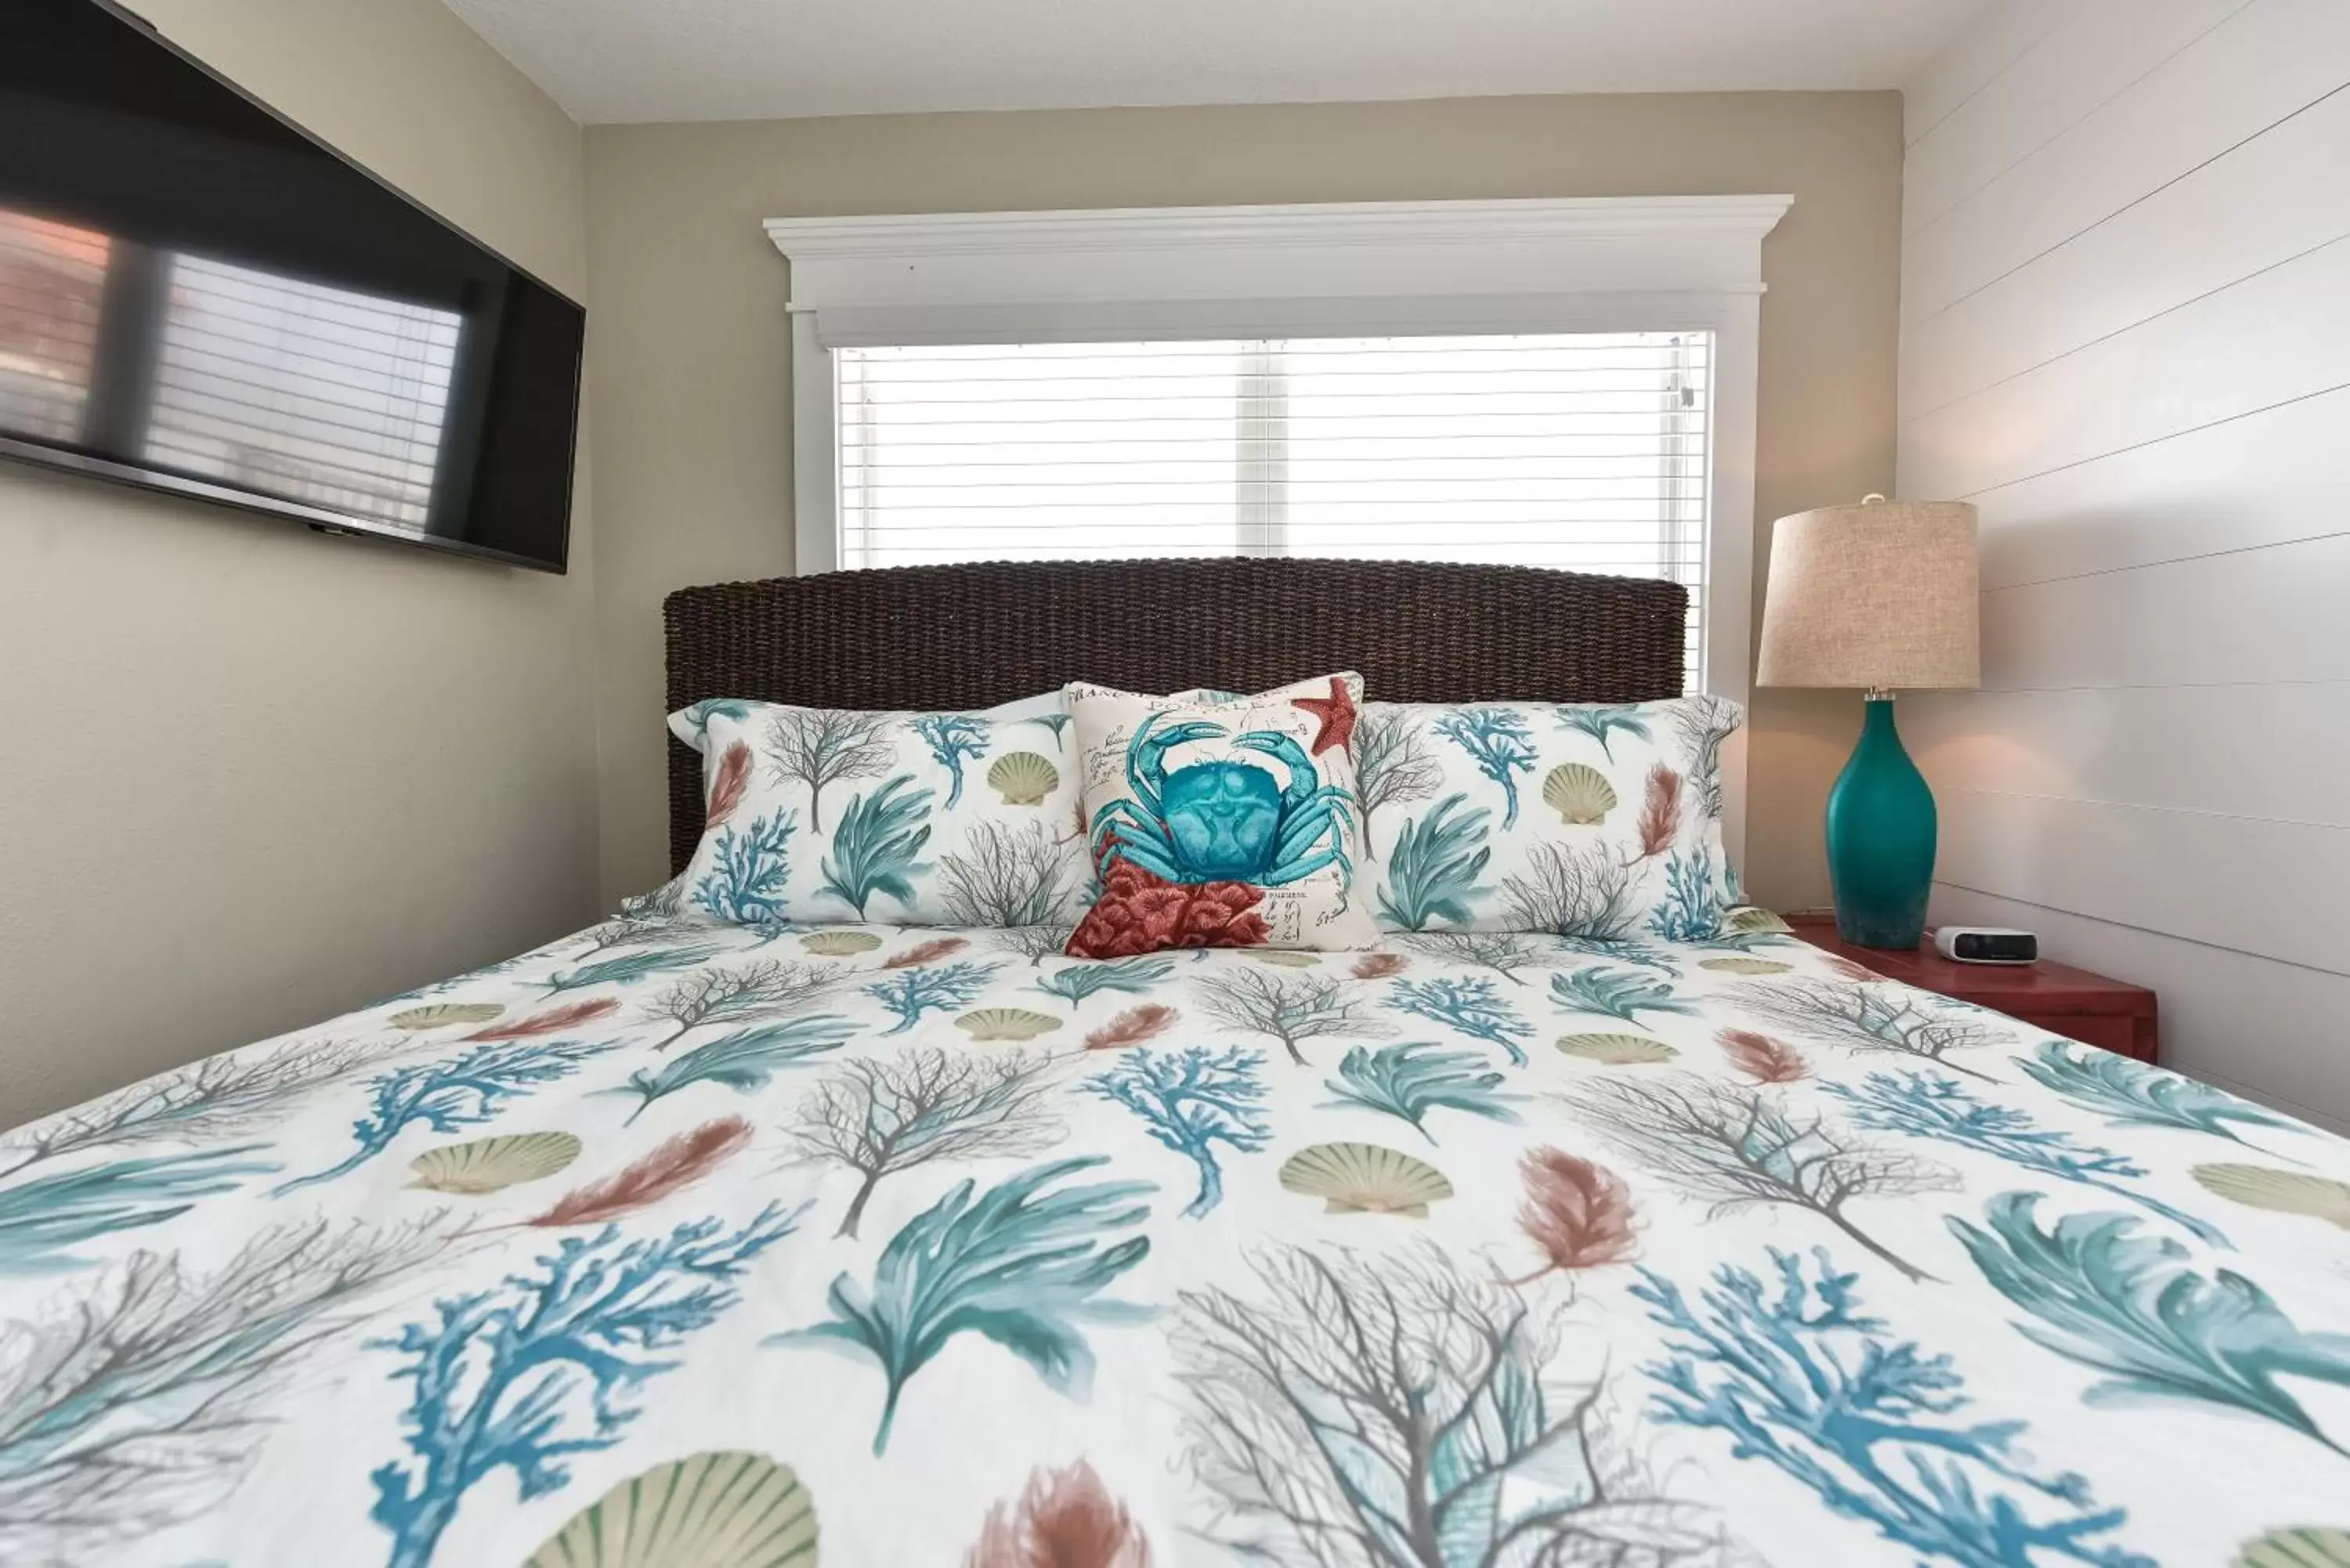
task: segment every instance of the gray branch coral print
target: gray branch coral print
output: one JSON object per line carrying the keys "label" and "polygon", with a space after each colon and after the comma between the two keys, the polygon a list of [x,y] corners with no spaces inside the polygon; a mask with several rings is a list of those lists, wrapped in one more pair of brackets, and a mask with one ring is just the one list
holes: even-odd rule
{"label": "gray branch coral print", "polygon": [[145,1250],[68,1289],[41,1315],[0,1329],[0,1560],[28,1568],[61,1568],[98,1561],[108,1549],[216,1509],[243,1480],[268,1435],[267,1412],[299,1368],[363,1321],[365,1304],[388,1285],[444,1256],[460,1236],[441,1211],[421,1220],[382,1227],[309,1221],[262,1231],[209,1271]]}
{"label": "gray branch coral print", "polygon": [[812,832],[823,831],[822,799],[825,788],[843,782],[878,776],[887,771],[893,755],[886,735],[892,719],[889,714],[819,709],[783,709],[775,713],[765,737],[766,763],[777,780],[803,784],[810,791],[809,827]]}
{"label": "gray branch coral print", "polygon": [[[1596,1368],[1576,1376],[1559,1365],[1571,1325],[1508,1288],[1461,1269],[1437,1248],[1372,1257],[1344,1248],[1266,1247],[1252,1256],[1248,1284],[1183,1292],[1176,1337],[1191,1469],[1217,1502],[1209,1534],[1240,1560],[1310,1568],[1503,1568],[1515,1564],[1638,1561],[1660,1564],[1707,1561],[1719,1539],[1703,1509],[1666,1496],[1608,1429],[1607,1396]],[[1636,1540],[1648,1554],[1633,1560],[1620,1555]]]}
{"label": "gray branch coral print", "polygon": [[1051,1058],[1014,1050],[994,1057],[972,1055],[918,1046],[889,1056],[863,1057],[848,1062],[796,1105],[788,1132],[803,1157],[847,1167],[859,1180],[835,1234],[855,1237],[868,1204],[884,1178],[939,1161],[967,1161],[1039,1152],[1062,1137],[1065,1128],[1047,1098],[1055,1070]]}
{"label": "gray branch coral print", "polygon": [[1679,1073],[1650,1078],[1597,1079],[1563,1097],[1569,1112],[1638,1167],[1722,1216],[1749,1207],[1781,1206],[1812,1212],[1912,1281],[1927,1278],[1925,1272],[1861,1226],[1850,1210],[1860,1199],[1908,1197],[1951,1189],[1958,1185],[1956,1175],[1936,1163],[1859,1139],[1818,1113],[1794,1108],[1773,1092]]}

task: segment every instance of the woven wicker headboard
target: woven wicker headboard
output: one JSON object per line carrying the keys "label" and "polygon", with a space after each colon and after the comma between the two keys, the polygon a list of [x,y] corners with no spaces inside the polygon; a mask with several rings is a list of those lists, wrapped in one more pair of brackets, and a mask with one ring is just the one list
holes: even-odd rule
{"label": "woven wicker headboard", "polygon": [[[1341,669],[1359,670],[1376,701],[1453,701],[1506,698],[1558,701],[1630,701],[1680,694],[1687,592],[1677,584],[1520,567],[1295,558],[976,564],[844,572],[680,589],[665,601],[669,711],[711,696],[868,710],[972,710],[1054,689],[1074,678],[1153,692],[1199,686],[1253,691]],[[702,827],[700,756],[671,739],[669,758],[672,870],[687,864]]]}

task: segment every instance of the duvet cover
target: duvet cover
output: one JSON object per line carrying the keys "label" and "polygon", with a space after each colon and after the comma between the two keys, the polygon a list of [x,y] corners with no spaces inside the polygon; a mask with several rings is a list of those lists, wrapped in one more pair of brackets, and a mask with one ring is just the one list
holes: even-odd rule
{"label": "duvet cover", "polygon": [[624,919],[450,983],[161,1076],[0,1139],[0,1563],[519,1568],[1534,1568],[1720,1564],[2319,1564],[2350,1558],[2350,1145],[2200,1085],[1875,978],[1765,929],[1687,945],[1427,933],[1367,953],[1180,952],[1094,963],[1058,957],[1059,932],[731,928]]}

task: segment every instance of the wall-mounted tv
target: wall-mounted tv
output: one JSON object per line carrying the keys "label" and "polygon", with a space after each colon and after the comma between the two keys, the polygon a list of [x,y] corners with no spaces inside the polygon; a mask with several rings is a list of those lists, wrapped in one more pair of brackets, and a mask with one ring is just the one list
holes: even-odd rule
{"label": "wall-mounted tv", "polygon": [[0,4],[0,454],[303,521],[561,572],[566,559],[584,319],[583,308],[343,159],[105,0],[6,0]]}

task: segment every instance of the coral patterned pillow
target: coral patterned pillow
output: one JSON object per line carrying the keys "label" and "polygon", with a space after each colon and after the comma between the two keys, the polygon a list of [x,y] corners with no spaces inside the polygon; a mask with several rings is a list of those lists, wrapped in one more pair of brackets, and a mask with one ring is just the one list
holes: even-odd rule
{"label": "coral patterned pillow", "polygon": [[1711,939],[1738,892],[1721,839],[1720,750],[1742,722],[1738,704],[1707,695],[1636,704],[1367,704],[1356,729],[1355,753],[1367,828],[1362,886],[1384,929],[1409,930],[1461,929],[1540,932],[1599,940]]}
{"label": "coral patterned pillow", "polygon": [[1151,697],[1076,683],[1066,689],[1076,732],[1081,792],[1098,891],[1066,950],[1074,957],[1113,958],[1171,948],[1232,947],[1356,949],[1375,945],[1378,933],[1355,887],[1358,810],[1349,744],[1359,703],[1360,678],[1348,672],[1246,698]]}
{"label": "coral patterned pillow", "polygon": [[977,713],[930,713],[837,711],[718,700],[672,714],[671,730],[704,753],[705,832],[685,872],[665,894],[678,914],[716,922],[755,925],[852,920],[953,927],[1066,926],[1086,908],[1087,859],[1077,821],[1076,766],[1058,692]]}

